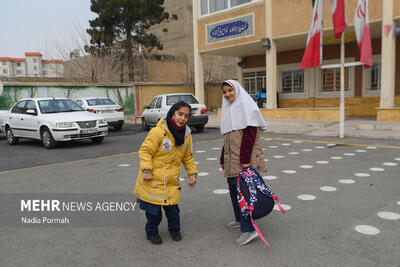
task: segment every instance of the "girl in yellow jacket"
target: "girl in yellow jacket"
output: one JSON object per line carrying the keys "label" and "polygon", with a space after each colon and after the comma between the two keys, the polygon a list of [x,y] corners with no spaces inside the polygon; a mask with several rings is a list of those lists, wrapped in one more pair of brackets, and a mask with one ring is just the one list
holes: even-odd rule
{"label": "girl in yellow jacket", "polygon": [[178,205],[180,201],[180,183],[179,179],[182,162],[190,178],[189,183],[189,187],[194,187],[196,183],[196,177],[198,173],[192,153],[192,142],[191,131],[187,124],[191,111],[190,105],[185,102],[178,102],[171,107],[165,119],[161,119],[156,126],[149,133],[139,150],[140,168],[135,187],[134,193],[139,200],[141,209],[145,211],[147,222],[145,228],[148,240],[153,244],[161,244],[162,240],[158,232],[158,227],[162,219],[161,206],[163,207],[168,221],[168,229],[174,241],[179,241],[182,239],[180,231],[180,222],[179,209]]}

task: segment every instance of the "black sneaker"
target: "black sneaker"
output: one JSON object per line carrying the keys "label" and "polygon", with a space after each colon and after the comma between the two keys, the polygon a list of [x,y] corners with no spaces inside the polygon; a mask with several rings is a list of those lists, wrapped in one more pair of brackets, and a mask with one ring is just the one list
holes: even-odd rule
{"label": "black sneaker", "polygon": [[181,233],[179,232],[170,232],[171,236],[174,241],[181,241],[182,239]]}
{"label": "black sneaker", "polygon": [[159,234],[155,234],[157,235],[150,235],[152,236],[147,235],[147,240],[150,240],[151,243],[157,245],[158,245],[162,244],[162,240]]}

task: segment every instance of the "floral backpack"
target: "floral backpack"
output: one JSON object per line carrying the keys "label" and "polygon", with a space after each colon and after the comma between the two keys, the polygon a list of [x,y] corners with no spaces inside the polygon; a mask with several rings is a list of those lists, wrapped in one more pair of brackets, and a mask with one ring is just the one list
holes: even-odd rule
{"label": "floral backpack", "polygon": [[250,166],[249,168],[243,169],[240,171],[237,182],[237,198],[241,212],[244,217],[250,216],[251,221],[253,226],[262,240],[263,240],[266,245],[269,246],[268,242],[264,238],[256,224],[255,225],[254,219],[258,219],[263,217],[269,214],[272,210],[276,201],[281,212],[283,213],[287,212],[282,208],[278,198],[267,186],[262,178],[259,174],[254,168]]}

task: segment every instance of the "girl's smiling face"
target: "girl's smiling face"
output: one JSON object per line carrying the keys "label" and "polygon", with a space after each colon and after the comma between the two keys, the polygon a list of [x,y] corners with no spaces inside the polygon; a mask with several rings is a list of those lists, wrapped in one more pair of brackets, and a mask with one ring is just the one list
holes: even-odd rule
{"label": "girl's smiling face", "polygon": [[223,85],[222,90],[223,95],[225,99],[229,102],[233,102],[235,100],[236,94],[235,89],[228,85]]}
{"label": "girl's smiling face", "polygon": [[190,111],[188,107],[184,106],[183,106],[174,112],[174,116],[173,117],[177,126],[180,127],[185,126],[188,120],[190,115]]}

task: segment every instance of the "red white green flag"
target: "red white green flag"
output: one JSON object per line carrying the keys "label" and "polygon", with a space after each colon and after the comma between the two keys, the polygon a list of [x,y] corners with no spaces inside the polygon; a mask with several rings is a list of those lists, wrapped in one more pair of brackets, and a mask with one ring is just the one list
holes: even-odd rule
{"label": "red white green flag", "polygon": [[354,25],[356,37],[360,52],[360,62],[364,64],[363,66],[367,68],[372,66],[372,48],[371,43],[369,23],[368,16],[368,0],[359,0],[355,10],[354,19]]}
{"label": "red white green flag", "polygon": [[336,38],[340,38],[342,33],[346,28],[347,26],[345,16],[345,5],[344,0],[330,0],[330,2],[332,14],[333,23],[335,36]]}
{"label": "red white green flag", "polygon": [[314,4],[312,21],[310,29],[308,36],[306,48],[301,62],[300,69],[307,68],[311,68],[316,67],[320,65],[322,60],[322,34],[323,12],[323,0],[313,0],[313,6]]}

